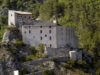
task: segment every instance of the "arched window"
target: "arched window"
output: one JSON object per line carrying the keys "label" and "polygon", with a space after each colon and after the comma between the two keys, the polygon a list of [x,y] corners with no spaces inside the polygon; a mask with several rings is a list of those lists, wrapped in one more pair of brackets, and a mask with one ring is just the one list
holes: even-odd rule
{"label": "arched window", "polygon": [[47,37],[47,35],[45,33],[45,37]]}

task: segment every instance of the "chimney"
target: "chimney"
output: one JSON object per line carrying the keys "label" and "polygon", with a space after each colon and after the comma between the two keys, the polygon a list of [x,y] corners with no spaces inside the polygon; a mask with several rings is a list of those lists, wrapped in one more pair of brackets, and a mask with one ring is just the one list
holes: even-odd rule
{"label": "chimney", "polygon": [[57,17],[55,16],[53,16],[52,20],[54,24],[57,24]]}
{"label": "chimney", "polygon": [[57,24],[57,20],[55,18],[53,21],[54,24]]}

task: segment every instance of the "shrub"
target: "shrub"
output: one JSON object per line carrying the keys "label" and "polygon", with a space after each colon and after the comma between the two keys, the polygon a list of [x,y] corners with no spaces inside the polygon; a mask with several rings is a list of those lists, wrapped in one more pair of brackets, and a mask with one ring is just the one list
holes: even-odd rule
{"label": "shrub", "polygon": [[18,40],[17,39],[15,45],[18,47],[24,46],[26,45],[22,42],[24,41]]}
{"label": "shrub", "polygon": [[31,50],[32,53],[35,54],[37,53],[37,51],[35,47],[33,46],[32,46],[28,49]]}
{"label": "shrub", "polygon": [[44,48],[45,48],[44,44],[40,44],[38,49],[40,53],[44,53]]}
{"label": "shrub", "polygon": [[53,70],[47,70],[43,72],[43,75],[55,75]]}

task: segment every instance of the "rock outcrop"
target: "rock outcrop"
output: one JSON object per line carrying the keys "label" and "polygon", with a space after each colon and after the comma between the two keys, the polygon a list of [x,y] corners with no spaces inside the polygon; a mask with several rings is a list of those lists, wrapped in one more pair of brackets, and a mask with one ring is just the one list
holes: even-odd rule
{"label": "rock outcrop", "polygon": [[13,42],[16,40],[22,40],[22,36],[20,31],[18,31],[20,30],[15,27],[9,27],[6,31],[3,36],[2,42],[4,43]]}

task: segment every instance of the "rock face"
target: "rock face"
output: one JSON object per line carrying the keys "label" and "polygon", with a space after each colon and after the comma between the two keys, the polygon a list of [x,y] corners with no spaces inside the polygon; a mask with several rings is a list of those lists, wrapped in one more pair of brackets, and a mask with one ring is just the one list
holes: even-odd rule
{"label": "rock face", "polygon": [[2,42],[6,43],[11,42],[17,40],[22,40],[22,36],[20,32],[17,28],[10,28],[4,33],[3,37]]}
{"label": "rock face", "polygon": [[3,71],[2,62],[0,62],[0,75],[3,75]]}
{"label": "rock face", "polygon": [[12,55],[10,54],[12,53],[10,53],[4,49],[0,49],[0,61],[1,59],[0,64],[0,75],[12,75],[12,71],[16,69],[15,67],[15,63],[13,61],[14,59]]}
{"label": "rock face", "polygon": [[9,38],[10,32],[8,31],[6,31],[3,36],[2,42],[4,42],[8,43],[9,42]]}

